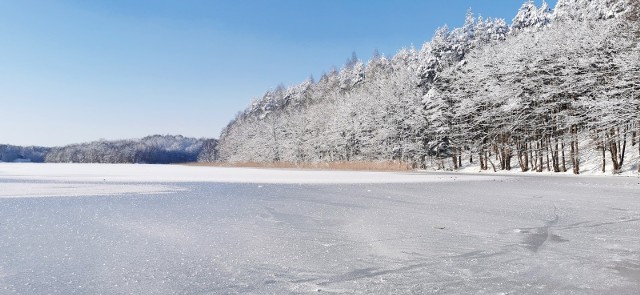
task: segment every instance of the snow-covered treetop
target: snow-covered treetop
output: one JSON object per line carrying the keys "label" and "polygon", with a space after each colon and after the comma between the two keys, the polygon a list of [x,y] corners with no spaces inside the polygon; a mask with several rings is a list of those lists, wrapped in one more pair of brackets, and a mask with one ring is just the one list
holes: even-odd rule
{"label": "snow-covered treetop", "polygon": [[552,12],[546,1],[543,1],[542,6],[538,8],[532,0],[529,0],[523,4],[514,18],[512,22],[511,29],[516,32],[530,28],[538,29],[548,25],[551,19]]}
{"label": "snow-covered treetop", "polygon": [[617,17],[625,13],[625,11],[629,8],[631,1],[639,1],[637,0],[559,0],[554,10],[553,17],[556,20],[579,20],[577,21],[589,20],[608,19]]}
{"label": "snow-covered treetop", "polygon": [[432,39],[424,44],[419,52],[412,48],[399,50],[396,55],[389,58],[375,54],[373,59],[367,62],[360,61],[354,53],[342,69],[334,69],[321,77],[318,81],[306,80],[300,84],[287,87],[280,85],[275,89],[268,91],[261,97],[256,99],[228,125],[231,126],[236,121],[250,118],[262,120],[274,112],[318,102],[337,93],[347,93],[363,85],[365,81],[371,77],[389,74],[394,71],[411,68],[420,78],[419,86],[427,93],[438,72],[462,61],[471,50],[494,42],[506,40],[509,34],[515,35],[519,32],[531,30],[539,30],[546,27],[554,21],[600,19],[618,17],[628,10],[633,0],[559,0],[553,11],[544,0],[539,8],[532,0],[526,0],[516,14],[510,26],[502,19],[483,18],[482,16],[475,17],[471,10],[468,10],[463,27],[451,29],[445,25],[436,31]]}

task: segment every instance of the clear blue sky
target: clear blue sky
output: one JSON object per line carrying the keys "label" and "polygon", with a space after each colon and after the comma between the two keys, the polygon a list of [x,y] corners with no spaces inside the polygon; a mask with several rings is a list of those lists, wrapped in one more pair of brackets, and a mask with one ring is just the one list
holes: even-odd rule
{"label": "clear blue sky", "polygon": [[[373,1],[369,0],[228,0],[224,1],[174,0],[113,0],[95,1],[73,0],[0,0],[0,112],[1,116],[0,143],[53,146],[101,139],[136,138],[151,134],[180,134],[197,137],[218,137],[221,129],[254,98],[281,83],[290,85],[301,82],[312,74],[316,77],[333,66],[341,67],[354,50],[365,61],[376,48],[388,57],[401,48],[413,45],[418,48],[430,38],[437,27],[447,24],[451,27],[460,26],[469,7],[485,17],[500,17],[510,21],[524,0]],[[553,8],[556,0],[548,1]]]}

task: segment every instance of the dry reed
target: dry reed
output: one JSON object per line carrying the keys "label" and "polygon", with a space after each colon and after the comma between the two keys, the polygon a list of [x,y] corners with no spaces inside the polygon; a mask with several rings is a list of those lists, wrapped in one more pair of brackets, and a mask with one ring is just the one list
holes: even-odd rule
{"label": "dry reed", "polygon": [[233,162],[235,163],[224,162],[202,163],[203,162],[191,163],[187,163],[184,165],[195,166],[224,167],[264,168],[293,169],[326,170],[337,170],[360,171],[406,171],[414,169],[408,163],[397,161],[368,162],[362,161],[341,161],[339,162],[328,162],[306,163],[278,162],[269,163],[255,162]]}

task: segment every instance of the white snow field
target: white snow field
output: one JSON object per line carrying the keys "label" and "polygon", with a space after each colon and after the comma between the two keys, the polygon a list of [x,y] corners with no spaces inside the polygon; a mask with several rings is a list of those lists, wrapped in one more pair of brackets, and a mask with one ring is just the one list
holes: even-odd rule
{"label": "white snow field", "polygon": [[[360,172],[348,171],[322,171],[310,170],[206,167],[177,165],[115,164],[53,164],[31,163],[0,163],[0,179],[29,180],[45,181],[45,183],[31,184],[18,183],[4,184],[0,193],[0,197],[33,196],[59,196],[98,195],[128,193],[156,193],[173,191],[180,188],[174,186],[158,185],[158,183],[177,182],[258,183],[301,184],[387,183],[416,183],[453,181],[459,178],[470,180],[482,180],[484,177],[469,175],[460,176],[440,175],[432,175],[428,177],[419,173]],[[128,185],[123,183],[131,182],[146,183],[145,185]]]}
{"label": "white snow field", "polygon": [[0,294],[354,294],[637,294],[640,289],[640,177],[543,176],[341,172],[134,165],[7,164],[0,164]]}

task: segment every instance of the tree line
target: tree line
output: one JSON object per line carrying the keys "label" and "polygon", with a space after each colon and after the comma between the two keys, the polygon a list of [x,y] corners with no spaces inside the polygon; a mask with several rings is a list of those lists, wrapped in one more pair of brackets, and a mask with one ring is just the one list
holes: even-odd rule
{"label": "tree line", "polygon": [[598,154],[602,161],[602,169],[617,172],[629,167],[625,157],[635,148],[640,154],[640,123],[638,21],[639,0],[560,0],[553,11],[545,2],[539,7],[532,1],[525,1],[509,26],[504,20],[478,17],[469,12],[463,26],[451,30],[446,27],[438,29],[431,41],[424,44],[421,49],[403,49],[390,58],[377,54],[365,63],[352,56],[342,69],[326,73],[317,81],[311,78],[298,85],[286,88],[281,86],[267,92],[235,117],[222,132],[219,143],[219,157],[221,161],[246,162],[401,161],[418,167],[457,168],[473,163],[482,169],[507,170],[518,167],[523,171],[571,171],[578,174],[585,159]]}
{"label": "tree line", "polygon": [[138,139],[110,141],[103,140],[86,143],[51,148],[43,147],[25,147],[0,145],[0,161],[7,162],[21,161],[59,163],[136,163],[159,164],[194,162],[213,162],[217,157],[216,153],[217,139],[204,139],[190,138],[179,135],[153,135]]}

